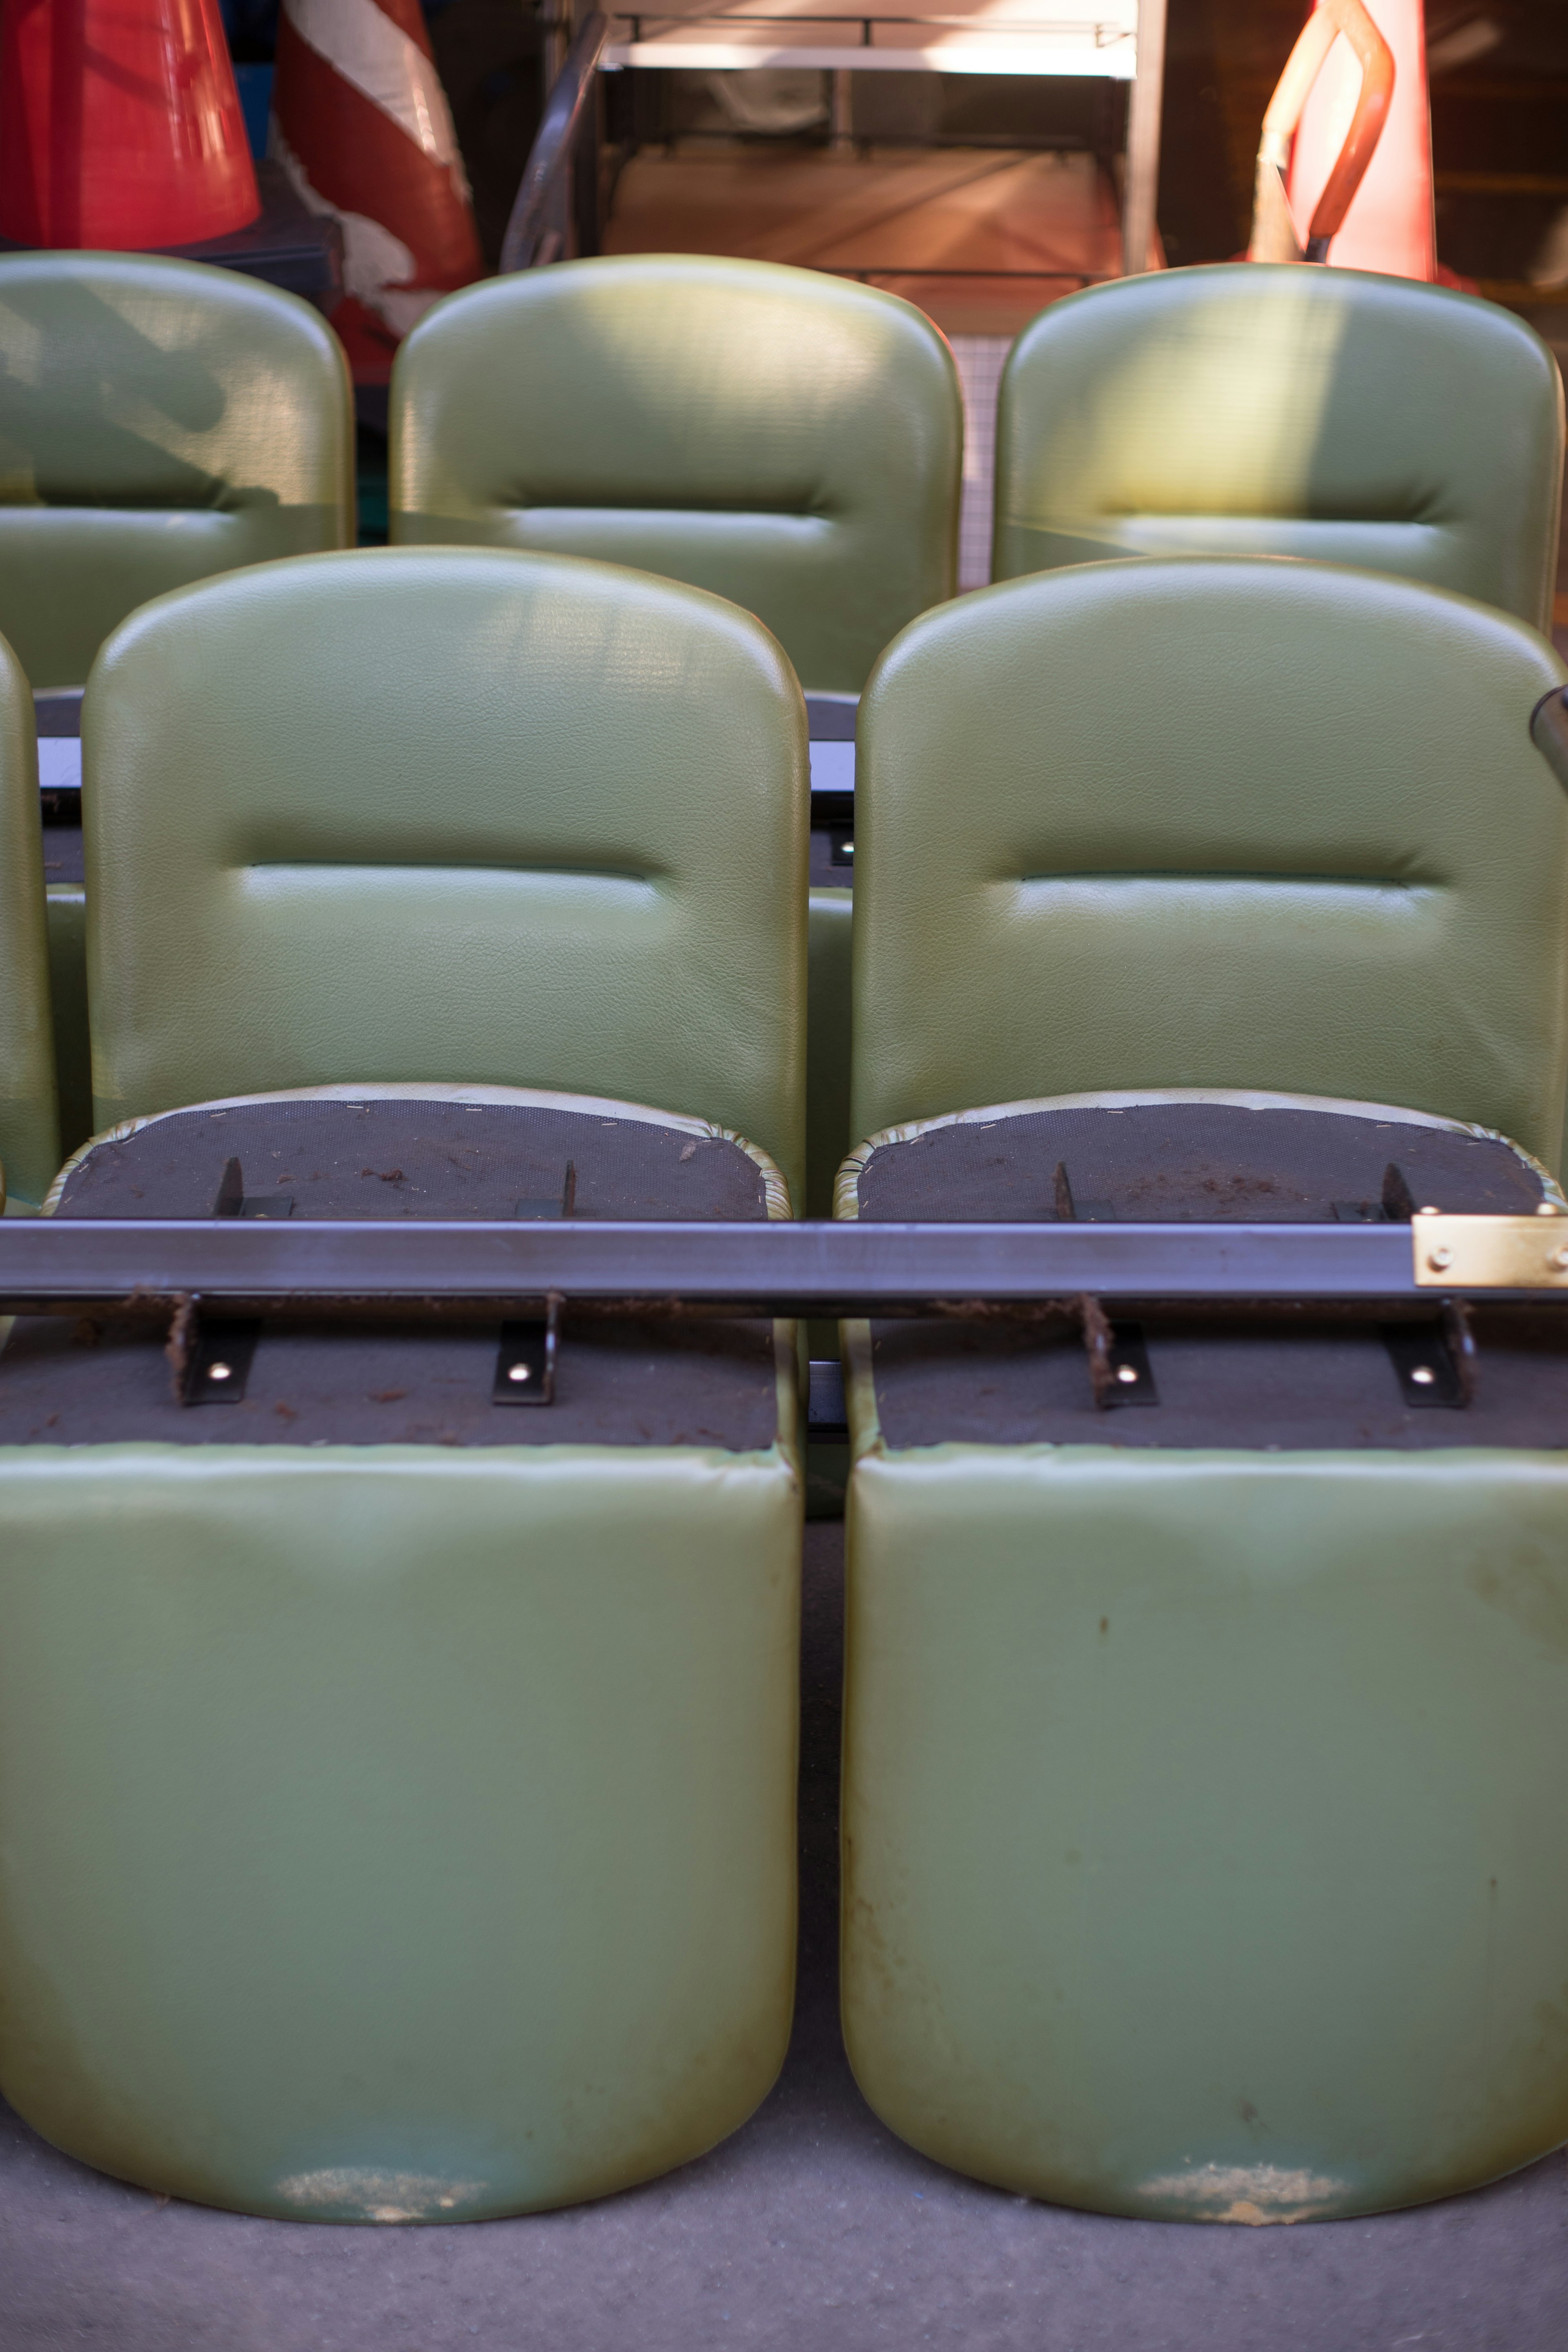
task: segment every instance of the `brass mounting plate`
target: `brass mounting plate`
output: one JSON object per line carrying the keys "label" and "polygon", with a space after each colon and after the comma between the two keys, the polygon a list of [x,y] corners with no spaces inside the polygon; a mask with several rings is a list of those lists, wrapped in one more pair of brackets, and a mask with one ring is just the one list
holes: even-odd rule
{"label": "brass mounting plate", "polygon": [[1470,1214],[1417,1213],[1412,1220],[1415,1278],[1418,1287],[1457,1290],[1568,1288],[1568,1218],[1554,1211],[1530,1216]]}

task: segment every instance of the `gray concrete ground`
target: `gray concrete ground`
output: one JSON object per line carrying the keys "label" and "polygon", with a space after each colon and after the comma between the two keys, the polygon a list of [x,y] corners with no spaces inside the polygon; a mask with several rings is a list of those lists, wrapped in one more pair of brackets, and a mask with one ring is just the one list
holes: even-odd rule
{"label": "gray concrete ground", "polygon": [[1561,2154],[1492,2189],[1447,2204],[1366,2221],[1258,2230],[1135,2223],[1048,2209],[967,2182],[923,2160],[883,2132],[858,2095],[837,2042],[834,1972],[842,1527],[807,1528],[802,1801],[803,1906],[800,2004],[794,2043],[781,2084],[749,2126],[704,2159],[639,2190],[575,2211],[462,2228],[358,2228],[264,2222],[159,2200],[66,2160],[0,2110],[0,2348],[11,2352],[97,2344],[118,2352],[1562,2352],[1568,2347],[1568,2164]]}

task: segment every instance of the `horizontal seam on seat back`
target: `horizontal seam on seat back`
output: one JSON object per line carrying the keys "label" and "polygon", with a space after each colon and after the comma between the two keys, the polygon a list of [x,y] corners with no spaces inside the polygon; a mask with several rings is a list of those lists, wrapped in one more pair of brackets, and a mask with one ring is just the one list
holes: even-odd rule
{"label": "horizontal seam on seat back", "polygon": [[1397,891],[1409,896],[1434,896],[1451,886],[1446,881],[1410,878],[1389,875],[1339,873],[1319,869],[1231,869],[1194,867],[1134,869],[1105,868],[1061,869],[997,877],[1001,887],[1047,887],[1082,884],[1097,886],[1191,885],[1206,887],[1301,887],[1358,891]]}
{"label": "horizontal seam on seat back", "polygon": [[516,879],[532,877],[606,882],[655,895],[661,885],[679,878],[669,869],[647,870],[570,864],[551,864],[530,858],[478,860],[455,855],[449,862],[426,856],[349,858],[326,856],[249,859],[227,865],[220,870],[241,877],[253,874],[332,874],[349,877],[384,873],[439,875],[446,877],[468,875],[485,880],[496,877]]}

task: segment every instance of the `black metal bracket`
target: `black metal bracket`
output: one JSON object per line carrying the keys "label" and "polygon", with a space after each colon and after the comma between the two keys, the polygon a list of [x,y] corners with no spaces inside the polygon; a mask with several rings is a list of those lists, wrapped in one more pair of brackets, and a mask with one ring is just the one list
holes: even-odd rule
{"label": "black metal bracket", "polygon": [[1109,1402],[1115,1407],[1158,1405],[1160,1401],[1141,1324],[1117,1321],[1111,1324],[1111,1344],[1109,1355],[1110,1391]]}
{"label": "black metal bracket", "polygon": [[549,1405],[554,1402],[562,1301],[559,1294],[550,1295],[543,1318],[513,1319],[502,1325],[492,1391],[492,1402],[495,1405],[526,1407]]}
{"label": "black metal bracket", "polygon": [[576,1181],[574,1162],[567,1160],[562,1192],[559,1196],[530,1196],[520,1199],[516,1205],[516,1214],[520,1220],[537,1221],[570,1218],[574,1213]]}
{"label": "black metal bracket", "polygon": [[807,1434],[811,1441],[820,1443],[847,1443],[848,1432],[841,1362],[836,1359],[813,1359],[809,1366]]}
{"label": "black metal bracket", "polygon": [[272,1194],[248,1195],[245,1192],[242,1165],[237,1157],[230,1157],[226,1163],[211,1212],[215,1217],[279,1220],[292,1217],[295,1206],[294,1195],[279,1192]]}
{"label": "black metal bracket", "polygon": [[[546,1406],[553,1403],[557,1371],[562,1300],[559,1293],[549,1294],[543,1317],[511,1318],[502,1325],[492,1392],[492,1403],[507,1406]],[[535,1222],[568,1219],[574,1213],[576,1178],[574,1161],[567,1160],[561,1196],[527,1196],[517,1202],[518,1218]]]}
{"label": "black metal bracket", "polygon": [[260,1328],[256,1318],[203,1319],[201,1298],[189,1295],[176,1303],[165,1348],[172,1372],[174,1399],[180,1405],[237,1404],[243,1400]]}
{"label": "black metal bracket", "polygon": [[1080,1202],[1076,1200],[1066,1162],[1058,1160],[1053,1173],[1053,1199],[1056,1216],[1058,1222],[1078,1222],[1101,1223],[1116,1222],[1118,1213],[1114,1203],[1108,1200],[1086,1199]]}
{"label": "black metal bracket", "polygon": [[1395,1370],[1407,1408],[1462,1410],[1472,1402],[1476,1392],[1478,1355],[1468,1311],[1461,1300],[1447,1299],[1435,1321],[1383,1325],[1380,1333]]}
{"label": "black metal bracket", "polygon": [[1158,1404],[1159,1397],[1140,1324],[1124,1321],[1111,1322],[1099,1298],[1085,1294],[1075,1302],[1088,1358],[1093,1402],[1097,1410],[1107,1411],[1127,1406]]}
{"label": "black metal bracket", "polygon": [[1531,721],[1531,733],[1532,740],[1564,790],[1568,792],[1568,688],[1553,688],[1535,706]]}

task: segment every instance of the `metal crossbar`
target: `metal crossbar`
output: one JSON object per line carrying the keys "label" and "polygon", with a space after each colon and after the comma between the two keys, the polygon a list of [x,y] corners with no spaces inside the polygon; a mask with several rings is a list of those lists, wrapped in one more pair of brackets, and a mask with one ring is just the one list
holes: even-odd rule
{"label": "metal crossbar", "polygon": [[439,1313],[461,1306],[495,1311],[552,1296],[584,1306],[616,1301],[706,1312],[836,1317],[918,1311],[960,1301],[1010,1307],[1085,1294],[1116,1299],[1430,1302],[1435,1280],[1449,1291],[1547,1293],[1567,1278],[1552,1246],[1564,1228],[1557,1219],[1420,1217],[1412,1224],[707,1223],[326,1221],[39,1219],[0,1223],[0,1312],[153,1311],[198,1297],[205,1311],[296,1314],[313,1307]]}

